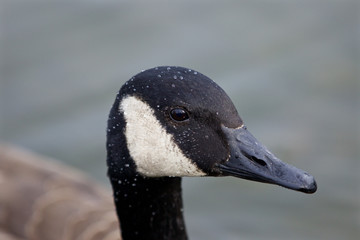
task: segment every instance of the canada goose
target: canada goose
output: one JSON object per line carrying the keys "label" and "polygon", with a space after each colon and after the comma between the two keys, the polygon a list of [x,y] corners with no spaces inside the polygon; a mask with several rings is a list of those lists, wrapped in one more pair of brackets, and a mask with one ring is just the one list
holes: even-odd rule
{"label": "canada goose", "polygon": [[0,144],[0,240],[120,240],[118,221],[110,191],[98,185],[78,171],[50,159],[10,145]]}
{"label": "canada goose", "polygon": [[[262,145],[249,133],[230,99],[222,89],[213,81],[196,71],[180,67],[158,67],[141,72],[132,78],[122,86],[111,109],[108,121],[107,138],[107,156],[108,174],[113,190],[116,212],[120,222],[122,239],[187,239],[183,215],[181,188],[181,176],[231,176],[278,185],[307,193],[314,193],[317,187],[314,178],[305,172],[280,161]],[[109,193],[74,170],[27,152],[0,145],[0,239],[9,240],[48,240],[57,239],[112,240],[119,239],[119,225]]]}
{"label": "canada goose", "polygon": [[142,72],[133,77],[122,86],[111,109],[108,121],[107,138],[107,154],[108,174],[113,190],[116,209],[120,223],[123,240],[136,239],[187,239],[182,209],[181,176],[233,176],[250,180],[275,184],[291,189],[307,193],[314,193],[317,188],[314,178],[305,172],[279,160],[250,134],[229,97],[215,82],[197,71],[180,67],[163,66],[150,69]]}

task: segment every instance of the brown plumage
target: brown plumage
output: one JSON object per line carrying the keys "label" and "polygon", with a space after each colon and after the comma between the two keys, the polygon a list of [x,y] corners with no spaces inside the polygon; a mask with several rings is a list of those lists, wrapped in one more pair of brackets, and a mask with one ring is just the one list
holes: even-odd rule
{"label": "brown plumage", "polygon": [[120,240],[118,220],[116,216],[111,192],[95,183],[83,174],[58,162],[12,146],[0,145],[0,239],[5,240],[100,240]]}

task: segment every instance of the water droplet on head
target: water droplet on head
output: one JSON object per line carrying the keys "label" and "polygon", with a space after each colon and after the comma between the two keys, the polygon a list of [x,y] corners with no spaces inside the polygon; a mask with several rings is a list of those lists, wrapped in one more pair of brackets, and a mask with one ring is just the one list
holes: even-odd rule
{"label": "water droplet on head", "polygon": [[161,78],[161,75],[160,74],[156,75],[160,78]]}
{"label": "water droplet on head", "polygon": [[175,74],[173,77],[176,81],[177,77]]}
{"label": "water droplet on head", "polygon": [[175,86],[175,84],[170,85],[174,88]]}

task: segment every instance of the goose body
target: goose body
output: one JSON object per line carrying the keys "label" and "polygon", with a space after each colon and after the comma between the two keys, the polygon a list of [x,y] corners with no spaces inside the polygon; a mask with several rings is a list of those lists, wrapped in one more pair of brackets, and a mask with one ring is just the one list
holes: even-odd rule
{"label": "goose body", "polygon": [[308,193],[314,193],[317,187],[314,178],[307,173],[283,162],[278,159],[250,134],[229,97],[215,82],[197,71],[180,67],[169,67],[165,66],[146,70],[133,77],[122,86],[111,109],[108,121],[107,138],[107,155],[108,175],[113,189],[115,204],[120,223],[123,240],[136,239],[187,239],[183,213],[181,189],[181,176],[232,176],[260,182],[276,184],[291,189]]}
{"label": "goose body", "polygon": [[84,174],[59,162],[14,146],[0,144],[0,240],[120,240],[119,227],[110,191],[97,184]]}

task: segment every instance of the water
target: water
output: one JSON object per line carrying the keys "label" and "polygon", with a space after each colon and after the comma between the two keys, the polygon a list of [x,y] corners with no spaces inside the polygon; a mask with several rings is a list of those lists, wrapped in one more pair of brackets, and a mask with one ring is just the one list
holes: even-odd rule
{"label": "water", "polygon": [[2,0],[0,11],[1,36],[0,139],[54,157],[74,166],[85,170],[108,186],[105,171],[105,138],[107,114],[120,86],[140,70],[160,65],[178,65],[194,69],[210,77],[225,89],[233,100],[240,114],[253,135],[281,159],[310,172],[317,180],[319,189],[315,195],[306,195],[278,187],[231,178],[185,178],[184,184],[185,213],[189,235],[195,239],[358,239],[360,223],[359,210],[359,72],[358,17],[359,5],[357,1],[256,1],[181,1],[167,5],[160,2],[116,1],[76,1],[68,2],[18,1]]}

